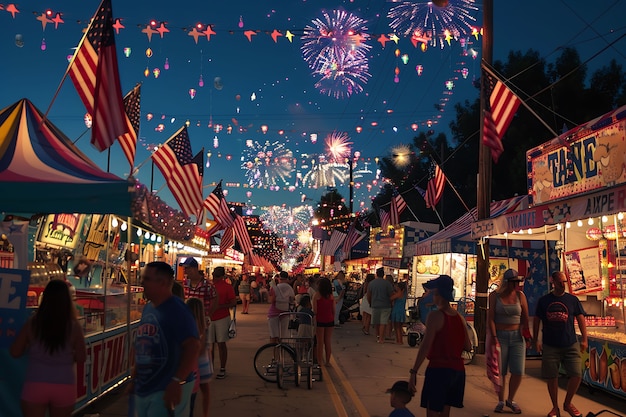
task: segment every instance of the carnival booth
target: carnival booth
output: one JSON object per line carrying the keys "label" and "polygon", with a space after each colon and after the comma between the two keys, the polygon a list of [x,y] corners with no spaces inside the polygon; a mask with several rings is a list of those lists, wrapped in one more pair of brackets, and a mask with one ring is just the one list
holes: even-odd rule
{"label": "carnival booth", "polygon": [[580,299],[587,315],[587,327],[589,335],[589,349],[584,355],[583,381],[590,385],[626,398],[626,329],[624,323],[624,300],[626,288],[626,225],[623,220],[626,209],[626,105],[567,132],[556,138],[527,152],[529,189],[534,204],[526,210],[475,223],[474,228],[476,238],[491,238],[507,235],[509,239],[524,239],[545,235],[556,235],[560,266],[549,270],[564,270],[568,278],[568,291]]}
{"label": "carnival booth", "polygon": [[[131,307],[138,299],[130,285],[113,285],[115,265],[123,264],[126,247],[120,238],[122,221],[114,228],[111,212],[130,223],[133,184],[112,174],[102,171],[89,159],[27,99],[23,99],[0,111],[0,210],[3,214],[1,248],[0,288],[10,288],[7,298],[0,298],[0,354],[2,365],[0,369],[0,401],[3,405],[3,416],[20,416],[19,403],[25,360],[14,360],[8,356],[8,348],[32,309],[37,307],[39,293],[50,278],[67,280],[76,291],[78,310],[86,331],[88,359],[77,368],[77,408],[91,401],[127,376],[130,364],[128,353],[131,339]],[[101,271],[97,277],[93,275],[95,270]]]}

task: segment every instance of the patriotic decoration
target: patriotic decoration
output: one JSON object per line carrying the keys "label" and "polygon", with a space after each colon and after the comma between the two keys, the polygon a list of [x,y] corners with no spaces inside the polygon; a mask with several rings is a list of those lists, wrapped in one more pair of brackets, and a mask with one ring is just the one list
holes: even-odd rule
{"label": "patriotic decoration", "polygon": [[432,208],[434,209],[442,197],[445,186],[445,176],[439,165],[432,161],[431,166],[430,174],[430,178],[424,196],[425,201],[428,208]]}
{"label": "patriotic decoration", "polygon": [[99,152],[109,148],[118,137],[127,133],[127,124],[124,110],[116,51],[112,13],[111,0],[103,0],[94,16],[71,61],[68,71],[70,77],[87,111],[93,118],[91,142]]}
{"label": "patriotic decoration", "polygon": [[204,201],[204,208],[208,210],[212,215],[215,221],[219,223],[224,228],[232,227],[234,222],[232,215],[223,194],[221,179],[220,181],[212,192]]}
{"label": "patriotic decoration", "polygon": [[399,194],[397,190],[394,190],[393,196],[390,202],[390,224],[394,226],[400,224],[399,218],[402,212],[406,207],[406,203],[403,197]]}
{"label": "patriotic decoration", "polygon": [[199,173],[198,166],[193,161],[190,142],[186,126],[183,126],[164,144],[159,147],[159,149],[152,154],[152,159],[165,178],[168,186],[183,212],[188,216],[197,216],[202,207],[202,179]]}
{"label": "patriotic decoration", "polygon": [[380,220],[380,225],[382,230],[385,231],[388,229],[391,224],[390,221],[390,213],[382,209],[381,208],[379,212]]}
{"label": "patriotic decoration", "polygon": [[489,98],[489,104],[488,108],[484,109],[484,116],[482,140],[483,144],[491,149],[491,155],[494,162],[497,163],[500,156],[504,149],[502,142],[502,138],[522,101],[492,73],[483,67],[483,73],[486,78],[486,93]]}
{"label": "patriotic decoration", "polygon": [[324,256],[334,256],[338,249],[342,244],[346,238],[347,234],[338,230],[333,230],[331,234],[330,240],[324,242],[320,253]]}
{"label": "patriotic decoration", "polygon": [[136,147],[140,123],[140,94],[141,84],[137,84],[124,98],[125,118],[126,120],[127,132],[117,138],[123,151],[130,164],[131,172],[133,167],[136,153]]}
{"label": "patriotic decoration", "polygon": [[351,224],[346,237],[344,241],[343,246],[344,258],[349,258],[350,253],[352,248],[358,244],[362,239],[366,237],[366,233],[363,229],[358,218]]}
{"label": "patriotic decoration", "polygon": [[222,237],[220,243],[220,252],[223,253],[234,245],[235,235],[234,237],[235,232],[233,227],[229,227],[223,231]]}
{"label": "patriotic decoration", "polygon": [[252,245],[251,241],[245,221],[243,217],[237,214],[235,214],[234,224],[233,227],[236,239],[238,243],[242,253],[249,254],[252,250]]}

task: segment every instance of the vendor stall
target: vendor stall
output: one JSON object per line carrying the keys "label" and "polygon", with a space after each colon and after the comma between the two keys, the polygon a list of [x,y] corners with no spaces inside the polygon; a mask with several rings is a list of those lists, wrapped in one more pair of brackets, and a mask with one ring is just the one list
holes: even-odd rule
{"label": "vendor stall", "polygon": [[626,226],[623,221],[626,210],[626,173],[625,169],[626,141],[626,105],[567,132],[556,138],[527,152],[529,194],[533,199],[533,206],[528,209],[473,223],[472,238],[483,239],[503,238],[525,240],[540,236],[557,240],[557,251],[561,269],[568,277],[568,291],[579,298],[588,316],[589,349],[584,355],[583,381],[593,387],[626,397],[626,333],[624,308],[626,263]]}

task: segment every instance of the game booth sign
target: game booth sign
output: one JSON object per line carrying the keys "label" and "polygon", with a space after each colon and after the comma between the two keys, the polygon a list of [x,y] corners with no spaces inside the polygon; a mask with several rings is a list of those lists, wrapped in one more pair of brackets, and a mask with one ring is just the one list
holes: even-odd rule
{"label": "game booth sign", "polygon": [[[530,208],[475,222],[472,226],[472,234],[475,239],[492,239],[505,237],[516,240],[543,239],[555,240],[561,270],[565,270],[568,280],[567,291],[579,297],[587,315],[586,320],[590,347],[583,354],[583,381],[594,388],[602,389],[626,398],[626,335],[624,302],[626,294],[626,226],[624,218],[626,213],[626,105],[571,130],[548,142],[527,151],[528,191],[533,200]],[[530,297],[544,295],[539,293]]]}

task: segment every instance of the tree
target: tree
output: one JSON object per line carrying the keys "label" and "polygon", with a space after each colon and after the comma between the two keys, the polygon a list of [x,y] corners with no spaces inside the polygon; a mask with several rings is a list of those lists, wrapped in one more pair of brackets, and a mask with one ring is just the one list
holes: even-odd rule
{"label": "tree", "polygon": [[328,229],[337,228],[347,228],[351,221],[350,210],[345,204],[345,200],[341,194],[333,187],[326,194],[322,195],[314,212],[314,216],[319,222],[321,226]]}

